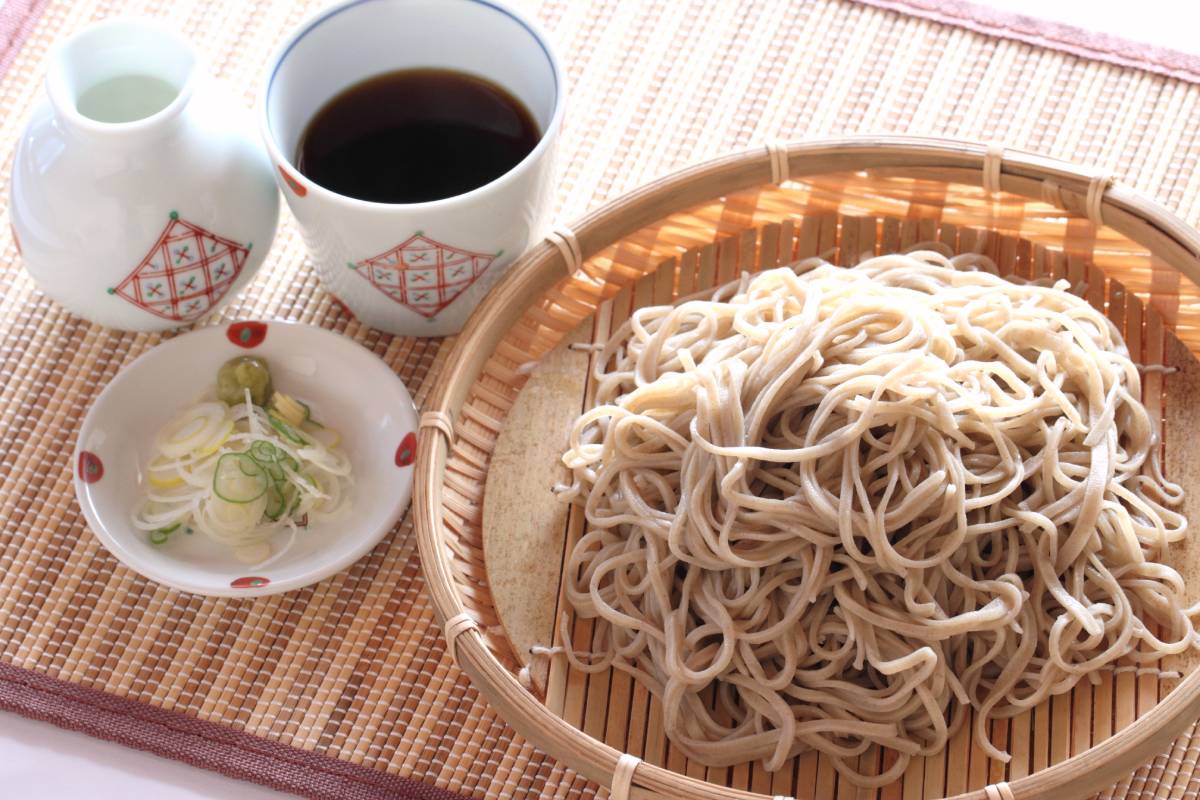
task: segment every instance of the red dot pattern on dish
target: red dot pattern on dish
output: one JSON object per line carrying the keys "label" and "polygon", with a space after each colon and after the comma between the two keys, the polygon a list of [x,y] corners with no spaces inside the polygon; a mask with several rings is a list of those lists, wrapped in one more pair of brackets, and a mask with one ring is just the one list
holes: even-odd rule
{"label": "red dot pattern on dish", "polygon": [[395,458],[395,463],[397,467],[404,467],[413,464],[415,459],[416,437],[415,432],[409,432],[401,442],[396,451]]}
{"label": "red dot pattern on dish", "polygon": [[252,321],[241,321],[230,324],[227,329],[226,334],[230,342],[242,348],[249,349],[256,347],[264,341],[267,331],[267,323]]}
{"label": "red dot pattern on dish", "polygon": [[97,482],[103,477],[104,471],[103,465],[101,459],[96,455],[88,451],[81,451],[79,455],[77,468],[79,478],[85,483],[91,484]]}
{"label": "red dot pattern on dish", "polygon": [[268,578],[260,576],[248,576],[246,577],[241,577],[231,581],[230,586],[236,589],[243,589],[258,588],[268,585],[270,582]]}
{"label": "red dot pattern on dish", "polygon": [[307,193],[307,189],[281,166],[278,169],[286,184],[298,197],[304,197]]}

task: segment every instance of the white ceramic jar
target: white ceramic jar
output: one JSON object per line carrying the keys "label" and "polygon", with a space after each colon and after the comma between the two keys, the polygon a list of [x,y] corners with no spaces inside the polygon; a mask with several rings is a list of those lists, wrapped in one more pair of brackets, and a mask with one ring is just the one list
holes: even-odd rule
{"label": "white ceramic jar", "polygon": [[198,320],[235,295],[252,277],[269,249],[277,227],[279,201],[270,166],[245,111],[213,81],[201,73],[194,50],[179,34],[154,20],[121,17],[91,25],[60,44],[49,57],[45,97],[35,109],[19,141],[13,171],[10,211],[14,234],[28,270],[43,291],[78,316],[114,328],[149,331],[173,328]]}

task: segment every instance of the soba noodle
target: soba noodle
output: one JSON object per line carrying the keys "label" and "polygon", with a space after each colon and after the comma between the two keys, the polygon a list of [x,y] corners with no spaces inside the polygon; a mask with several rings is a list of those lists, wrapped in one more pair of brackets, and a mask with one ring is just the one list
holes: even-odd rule
{"label": "soba noodle", "polygon": [[[1162,562],[1167,546],[1185,534],[1181,490],[1161,475],[1156,421],[1141,403],[1140,377],[1119,333],[1102,314],[1060,286],[1017,284],[930,251],[875,257],[847,270],[817,261],[745,276],[705,298],[640,309],[617,331],[600,356],[596,405],[577,419],[563,460],[575,478],[566,495],[584,507],[588,527],[569,556],[567,597],[578,616],[596,619],[595,652],[566,652],[578,669],[628,671],[662,701],[667,734],[688,756],[713,766],[760,760],[772,771],[798,753],[815,747],[856,782],[875,787],[897,778],[912,757],[938,752],[974,707],[976,741],[993,759],[1009,759],[988,740],[989,720],[1014,716],[1117,661],[1141,665],[1196,646],[1181,575]],[[856,758],[874,744],[894,749],[900,757],[883,774],[860,775]]]}

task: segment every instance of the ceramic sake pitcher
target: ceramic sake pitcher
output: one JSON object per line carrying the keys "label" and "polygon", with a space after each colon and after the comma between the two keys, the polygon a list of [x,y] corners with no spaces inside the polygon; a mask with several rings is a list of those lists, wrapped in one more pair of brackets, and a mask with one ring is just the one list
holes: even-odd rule
{"label": "ceramic sake pitcher", "polygon": [[28,270],[44,293],[85,319],[115,328],[148,331],[177,327],[200,319],[234,296],[251,278],[269,249],[278,221],[279,199],[269,164],[245,112],[200,70],[194,49],[178,33],[151,19],[117,18],[89,26],[60,44],[50,55],[43,99],[29,120],[17,147],[12,180],[11,217],[14,235]]}

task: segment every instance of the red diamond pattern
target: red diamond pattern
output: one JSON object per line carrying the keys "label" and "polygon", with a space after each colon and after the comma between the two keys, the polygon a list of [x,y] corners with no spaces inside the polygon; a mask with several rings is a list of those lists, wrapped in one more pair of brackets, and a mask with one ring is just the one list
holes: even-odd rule
{"label": "red diamond pattern", "polygon": [[178,322],[191,322],[201,317],[220,301],[232,286],[245,264],[249,248],[184,220],[172,211],[170,220],[140,264],[111,292],[159,317]]}
{"label": "red diamond pattern", "polygon": [[426,317],[431,318],[451,303],[483,274],[498,255],[479,253],[443,244],[418,232],[397,246],[350,266],[380,291],[392,299]]}

